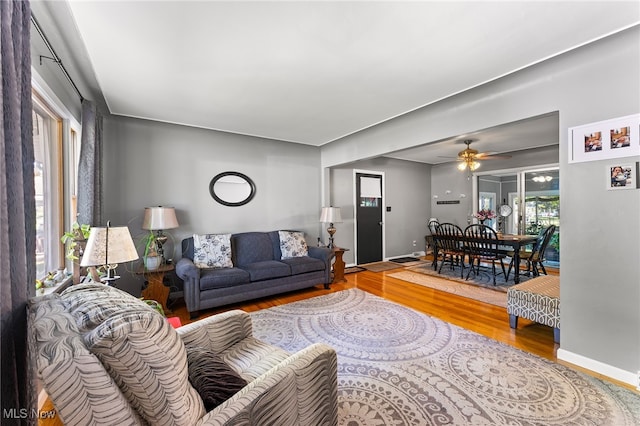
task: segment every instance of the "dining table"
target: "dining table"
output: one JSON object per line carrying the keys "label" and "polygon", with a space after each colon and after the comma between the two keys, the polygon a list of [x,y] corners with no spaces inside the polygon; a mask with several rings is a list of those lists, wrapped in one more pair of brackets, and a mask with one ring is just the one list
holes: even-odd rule
{"label": "dining table", "polygon": [[[522,248],[535,243],[540,236],[539,235],[517,234],[507,234],[497,233],[497,240],[490,240],[496,242],[499,247],[510,247],[514,253],[513,257],[514,271],[514,283],[517,284],[520,282],[520,258],[519,253]],[[442,238],[455,238],[463,243],[470,238],[462,235],[458,237],[446,236],[438,236],[437,234],[433,235],[434,243],[434,255],[433,268],[437,271],[438,255],[438,240]]]}

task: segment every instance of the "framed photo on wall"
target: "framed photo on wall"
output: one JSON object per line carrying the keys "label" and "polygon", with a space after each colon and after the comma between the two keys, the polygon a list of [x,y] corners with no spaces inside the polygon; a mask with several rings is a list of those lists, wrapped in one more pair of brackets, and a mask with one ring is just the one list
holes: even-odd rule
{"label": "framed photo on wall", "polygon": [[621,162],[608,165],[606,171],[607,190],[612,190],[637,189],[637,183],[638,163],[627,163]]}
{"label": "framed photo on wall", "polygon": [[636,156],[640,155],[640,114],[632,115],[569,128],[569,163],[582,162]]}

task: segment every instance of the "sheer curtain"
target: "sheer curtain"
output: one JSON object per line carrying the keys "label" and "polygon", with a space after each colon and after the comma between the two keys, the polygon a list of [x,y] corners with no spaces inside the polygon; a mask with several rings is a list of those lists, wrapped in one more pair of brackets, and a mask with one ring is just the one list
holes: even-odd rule
{"label": "sheer curtain", "polygon": [[[35,417],[20,418],[21,411],[12,411],[36,408],[36,395],[34,383],[34,370],[27,344],[26,304],[29,297],[35,296],[35,227],[34,150],[32,136],[31,68],[30,52],[30,4],[28,0],[20,1],[0,1],[0,64],[2,79],[0,92],[0,293],[1,321],[0,325],[1,343],[0,351],[1,377],[2,424],[35,424]],[[16,413],[12,417],[4,413]]]}
{"label": "sheer curtain", "polygon": [[105,226],[102,222],[103,176],[102,169],[102,117],[93,102],[86,100],[82,100],[82,134],[80,158],[78,172],[78,223],[83,224],[88,224],[92,226]]}

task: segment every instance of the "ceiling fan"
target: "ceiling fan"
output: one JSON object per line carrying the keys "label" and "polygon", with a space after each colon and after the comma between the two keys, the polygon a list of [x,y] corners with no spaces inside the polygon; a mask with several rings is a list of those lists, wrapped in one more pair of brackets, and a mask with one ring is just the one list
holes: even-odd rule
{"label": "ceiling fan", "polygon": [[477,160],[505,159],[512,158],[508,155],[499,155],[488,153],[482,153],[474,149],[470,148],[470,144],[474,141],[470,140],[465,140],[464,142],[467,146],[466,148],[458,153],[457,159],[460,163],[458,165],[458,169],[462,171],[466,169],[473,171],[480,167],[480,162]]}

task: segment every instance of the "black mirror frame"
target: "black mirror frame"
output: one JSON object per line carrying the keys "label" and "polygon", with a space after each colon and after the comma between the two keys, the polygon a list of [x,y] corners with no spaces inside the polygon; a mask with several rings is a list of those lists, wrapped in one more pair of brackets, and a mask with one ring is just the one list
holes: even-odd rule
{"label": "black mirror frame", "polygon": [[[227,171],[214,176],[209,185],[209,191],[211,196],[219,203],[226,206],[231,207],[235,207],[244,205],[250,202],[254,197],[256,192],[256,188],[255,184],[252,179],[244,174],[239,172]],[[214,190],[215,183],[220,179],[227,176],[235,176],[245,180],[249,184],[251,188],[250,194],[245,199],[238,202],[231,202],[224,200],[217,196]]]}

